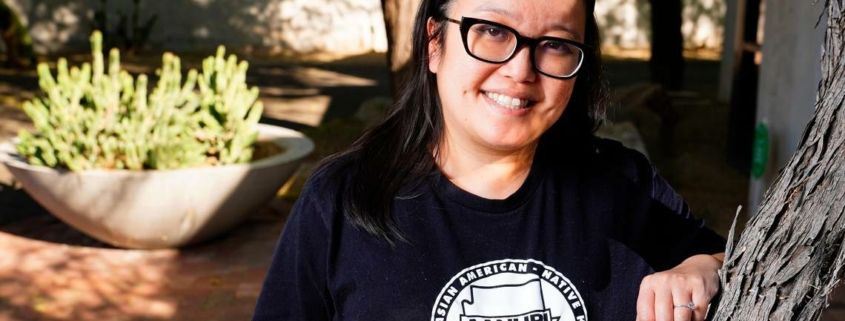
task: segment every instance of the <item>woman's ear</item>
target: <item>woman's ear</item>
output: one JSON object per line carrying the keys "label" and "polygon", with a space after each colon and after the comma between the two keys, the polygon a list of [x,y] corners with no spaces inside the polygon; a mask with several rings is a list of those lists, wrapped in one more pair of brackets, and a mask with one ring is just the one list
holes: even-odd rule
{"label": "woman's ear", "polygon": [[437,74],[440,63],[440,55],[441,53],[440,42],[437,35],[435,34],[437,27],[436,23],[432,17],[427,18],[427,25],[426,27],[428,39],[428,51],[429,61],[428,65],[430,72]]}

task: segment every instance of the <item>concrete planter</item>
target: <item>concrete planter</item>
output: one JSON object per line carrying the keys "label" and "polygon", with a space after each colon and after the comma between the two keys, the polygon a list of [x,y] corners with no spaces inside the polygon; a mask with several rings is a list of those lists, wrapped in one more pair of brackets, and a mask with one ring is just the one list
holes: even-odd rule
{"label": "concrete planter", "polygon": [[304,158],[314,150],[313,142],[299,132],[279,127],[259,124],[259,140],[273,142],[286,149],[283,153],[248,164],[161,171],[113,171],[99,170],[79,172],[62,171],[40,166],[30,165],[18,155],[11,141],[0,145],[0,159],[31,196],[55,216],[77,229],[99,240],[120,247],[147,249],[177,247],[206,240],[231,229],[274,197],[279,188],[292,176]]}

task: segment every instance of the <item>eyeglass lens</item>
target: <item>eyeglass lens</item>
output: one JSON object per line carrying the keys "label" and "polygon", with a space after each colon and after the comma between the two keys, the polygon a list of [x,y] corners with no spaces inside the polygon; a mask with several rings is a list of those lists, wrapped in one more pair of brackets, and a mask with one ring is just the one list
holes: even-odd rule
{"label": "eyeglass lens", "polygon": [[[478,58],[492,62],[502,62],[507,60],[513,55],[517,48],[517,36],[510,30],[494,25],[479,22],[470,27],[466,35],[467,47],[471,54]],[[536,44],[534,51],[534,62],[537,69],[544,73],[556,76],[565,77],[570,76],[576,72],[583,58],[583,52],[578,46],[562,41],[545,39]]]}

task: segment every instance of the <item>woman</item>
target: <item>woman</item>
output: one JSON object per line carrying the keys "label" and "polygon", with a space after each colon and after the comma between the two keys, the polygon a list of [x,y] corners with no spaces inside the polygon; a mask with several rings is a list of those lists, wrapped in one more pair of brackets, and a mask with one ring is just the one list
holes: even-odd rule
{"label": "woman", "polygon": [[594,0],[423,0],[415,22],[411,73],[387,119],[364,134],[351,148],[326,161],[308,182],[285,227],[258,302],[254,320],[615,320],[703,320],[709,303],[719,289],[718,271],[725,241],[689,215],[689,210],[643,156],[614,142],[592,137],[603,116],[606,91],[602,82],[598,34],[593,14]]}

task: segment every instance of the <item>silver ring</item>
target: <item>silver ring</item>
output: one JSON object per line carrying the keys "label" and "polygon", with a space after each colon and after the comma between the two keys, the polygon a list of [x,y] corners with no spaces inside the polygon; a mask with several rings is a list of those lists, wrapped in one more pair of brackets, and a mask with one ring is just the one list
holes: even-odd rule
{"label": "silver ring", "polygon": [[694,311],[695,307],[696,307],[694,303],[695,302],[690,301],[689,303],[685,304],[673,304],[674,308],[687,308],[691,310],[692,311]]}

